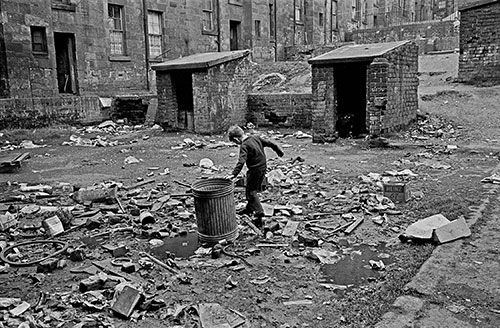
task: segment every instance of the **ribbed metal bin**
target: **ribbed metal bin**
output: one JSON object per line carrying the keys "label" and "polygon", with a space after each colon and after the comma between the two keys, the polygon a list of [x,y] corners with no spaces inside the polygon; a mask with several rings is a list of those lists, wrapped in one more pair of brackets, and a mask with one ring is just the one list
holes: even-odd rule
{"label": "ribbed metal bin", "polygon": [[232,241],[236,239],[238,235],[234,197],[234,185],[232,181],[218,178],[212,178],[193,183],[191,188],[194,198],[194,202],[198,228],[198,234],[200,242],[216,243],[222,240]]}

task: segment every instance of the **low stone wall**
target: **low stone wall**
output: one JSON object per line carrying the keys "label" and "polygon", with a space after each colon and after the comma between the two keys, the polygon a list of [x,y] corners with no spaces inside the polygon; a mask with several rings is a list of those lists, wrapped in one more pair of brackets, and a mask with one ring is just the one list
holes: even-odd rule
{"label": "low stone wall", "polygon": [[459,36],[458,25],[453,21],[430,21],[426,22],[421,22],[413,24],[405,24],[396,26],[377,28],[358,30],[351,32],[349,36],[353,41],[359,44],[387,42],[409,40],[413,40],[417,43],[419,50],[419,54],[423,54],[435,51],[452,51],[459,47]]}
{"label": "low stone wall", "polygon": [[63,97],[39,98],[12,98],[0,99],[0,129],[11,128],[35,128],[51,126],[61,124],[88,124],[100,122],[110,117],[109,110],[104,109],[98,97],[94,96],[88,96],[82,97],[76,96],[70,97]]}
{"label": "low stone wall", "polygon": [[312,98],[312,94],[308,93],[282,93],[280,94],[249,94],[247,99],[248,103],[247,121],[255,124],[258,126],[283,126],[297,128],[311,128],[312,112],[311,102]]}

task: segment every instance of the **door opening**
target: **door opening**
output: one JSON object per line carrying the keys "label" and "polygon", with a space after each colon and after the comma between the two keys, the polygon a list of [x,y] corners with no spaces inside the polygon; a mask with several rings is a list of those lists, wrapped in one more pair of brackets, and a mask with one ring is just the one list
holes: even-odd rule
{"label": "door opening", "polygon": [[59,93],[66,94],[77,94],[78,92],[77,84],[76,63],[75,48],[74,35],[66,33],[54,33],[55,49],[56,55],[57,73],[58,87]]}
{"label": "door opening", "polygon": [[231,51],[236,50],[238,50],[239,44],[240,24],[240,22],[231,20],[230,23],[230,49]]}
{"label": "door opening", "polygon": [[334,80],[336,91],[336,111],[337,115],[336,130],[340,137],[357,137],[366,133],[366,77],[367,63],[360,62],[348,63],[339,64],[334,66]]}
{"label": "door opening", "polygon": [[177,125],[179,129],[194,131],[194,106],[192,84],[192,73],[188,71],[177,71],[171,73],[173,91],[175,95],[177,102]]}

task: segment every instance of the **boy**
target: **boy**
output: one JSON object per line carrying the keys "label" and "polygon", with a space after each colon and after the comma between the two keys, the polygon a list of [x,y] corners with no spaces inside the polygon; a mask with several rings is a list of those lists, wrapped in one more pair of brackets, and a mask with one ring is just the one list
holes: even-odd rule
{"label": "boy", "polygon": [[256,135],[248,135],[238,126],[232,126],[228,132],[230,141],[240,145],[239,159],[231,175],[227,176],[228,179],[234,179],[240,172],[245,164],[247,165],[246,190],[246,196],[247,204],[245,208],[237,214],[254,214],[257,219],[256,225],[262,225],[262,219],[264,212],[258,196],[263,181],[267,170],[267,162],[264,147],[268,147],[274,150],[279,157],[282,157],[284,154],[281,148],[276,144],[268,140],[262,138]]}

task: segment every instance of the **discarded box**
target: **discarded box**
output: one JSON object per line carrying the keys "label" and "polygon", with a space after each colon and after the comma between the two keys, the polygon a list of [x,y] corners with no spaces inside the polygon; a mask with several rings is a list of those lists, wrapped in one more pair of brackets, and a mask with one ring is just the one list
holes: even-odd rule
{"label": "discarded box", "polygon": [[458,239],[471,236],[471,232],[464,218],[462,217],[449,223],[439,227],[434,230],[433,239],[438,242],[442,244],[448,242]]}
{"label": "discarded box", "polygon": [[49,236],[55,236],[63,232],[64,232],[64,228],[58,216],[52,216],[52,217],[45,219],[42,224],[46,232]]}
{"label": "discarded box", "polygon": [[17,224],[17,221],[16,216],[13,215],[9,213],[5,214],[0,214],[0,230],[1,232],[5,231],[9,229]]}
{"label": "discarded box", "polygon": [[411,195],[410,194],[408,183],[402,182],[389,182],[383,184],[383,190],[384,196],[390,199],[395,202],[405,202],[409,200]]}
{"label": "discarded box", "polygon": [[138,304],[141,297],[140,291],[126,285],[120,293],[112,307],[112,310],[119,314],[129,318],[137,304]]}

